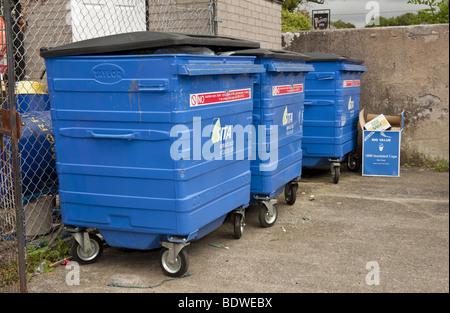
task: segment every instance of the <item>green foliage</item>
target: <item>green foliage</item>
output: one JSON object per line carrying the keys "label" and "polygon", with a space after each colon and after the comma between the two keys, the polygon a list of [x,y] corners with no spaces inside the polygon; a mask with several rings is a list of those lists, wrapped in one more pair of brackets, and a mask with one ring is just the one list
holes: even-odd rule
{"label": "green foliage", "polygon": [[296,31],[307,30],[311,30],[312,28],[311,22],[310,22],[309,18],[305,16],[300,13],[292,13],[285,9],[282,9],[282,31],[285,32]]}
{"label": "green foliage", "polygon": [[294,13],[295,11],[302,2],[302,0],[285,0],[283,4],[282,5],[282,9],[285,10],[289,11],[290,13]]}
{"label": "green foliage", "polygon": [[430,24],[434,24],[449,23],[449,0],[435,1],[437,0],[409,0],[408,3],[424,5],[428,5],[430,7],[429,9],[421,10],[416,14],[412,13],[408,13],[395,17],[390,18],[380,17],[380,25],[367,25],[366,28],[373,27],[401,26],[413,25],[424,24],[422,23]]}
{"label": "green foliage", "polygon": [[436,12],[438,7],[441,2],[445,2],[444,1],[428,0],[408,0],[409,5],[410,4],[425,5],[430,7],[431,8],[424,10],[431,13],[433,12]]}
{"label": "green foliage", "polygon": [[449,12],[449,0],[444,0],[438,5],[439,7],[439,18],[442,20],[439,22],[444,23],[449,23],[450,18],[449,17],[450,13]]}
{"label": "green foliage", "polygon": [[436,165],[435,170],[436,170],[440,172],[448,172],[449,170],[449,159],[443,159]]}
{"label": "green foliage", "polygon": [[433,16],[435,24],[448,23],[449,23],[449,0],[443,0],[437,4],[438,10],[438,12]]}
{"label": "green foliage", "polygon": [[330,22],[331,25],[339,29],[353,28],[357,28],[356,27],[354,24],[345,22],[340,19],[339,20],[334,22]]}
{"label": "green foliage", "polygon": [[[56,241],[56,247],[52,248],[48,246],[41,247],[31,246],[27,247],[27,273],[35,273],[37,269],[41,263],[45,262],[43,269],[44,273],[48,273],[54,270],[50,266],[51,264],[62,259],[69,257],[69,253],[70,245],[67,241],[64,241],[59,238]],[[43,243],[45,244],[49,240],[43,239]]]}
{"label": "green foliage", "polygon": [[[45,273],[53,272],[54,268],[49,266],[53,263],[66,258],[70,256],[69,252],[71,243],[68,241],[64,241],[59,236],[56,240],[56,246],[51,247],[46,244],[50,241],[46,238],[43,238],[41,242],[46,246],[40,247],[31,245],[27,247],[26,266],[28,279],[32,273],[38,272],[37,268],[42,264],[44,265],[40,269]],[[19,284],[19,271],[17,261],[9,261],[6,267],[0,271],[0,293],[5,287]]]}
{"label": "green foliage", "polygon": [[296,11],[300,5],[307,2],[311,2],[319,4],[323,4],[324,2],[324,0],[285,0],[283,4],[282,5],[282,9],[286,10],[292,13],[296,12]]}
{"label": "green foliage", "polygon": [[425,5],[429,7],[429,8],[419,11],[417,15],[420,21],[420,23],[437,24],[445,23],[449,23],[449,0],[443,0],[439,1],[435,0],[408,0],[408,3],[412,4]]}
{"label": "green foliage", "polygon": [[18,266],[16,262],[9,262],[7,268],[3,268],[0,272],[0,293],[4,291],[6,287],[18,284],[19,280],[19,275]]}
{"label": "green foliage", "polygon": [[402,15],[395,17],[390,18],[380,17],[380,24],[378,25],[367,25],[366,28],[375,27],[401,26],[414,25],[421,24],[422,22],[418,14],[411,13],[407,13]]}

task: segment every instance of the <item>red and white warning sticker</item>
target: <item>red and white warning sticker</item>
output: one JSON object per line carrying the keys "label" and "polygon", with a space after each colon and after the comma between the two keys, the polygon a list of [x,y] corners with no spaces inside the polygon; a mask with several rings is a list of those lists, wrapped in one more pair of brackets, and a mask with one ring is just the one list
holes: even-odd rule
{"label": "red and white warning sticker", "polygon": [[345,88],[352,87],[358,87],[362,84],[360,84],[360,80],[345,80],[343,84],[344,89]]}
{"label": "red and white warning sticker", "polygon": [[289,94],[302,93],[304,90],[304,85],[302,84],[296,84],[292,85],[274,86],[273,85],[272,95],[274,96],[285,95]]}
{"label": "red and white warning sticker", "polygon": [[343,86],[344,88],[353,87],[354,82],[352,81],[354,80],[345,80],[343,84]]}
{"label": "red and white warning sticker", "polygon": [[196,107],[215,104],[250,99],[252,98],[252,92],[251,88],[247,89],[243,89],[237,90],[214,92],[208,93],[190,94],[190,107]]}

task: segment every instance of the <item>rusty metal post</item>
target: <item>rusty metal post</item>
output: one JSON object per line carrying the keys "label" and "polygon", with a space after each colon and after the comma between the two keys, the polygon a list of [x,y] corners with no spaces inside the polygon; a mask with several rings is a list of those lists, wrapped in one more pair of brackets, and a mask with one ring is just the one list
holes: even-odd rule
{"label": "rusty metal post", "polygon": [[25,240],[25,236],[24,215],[22,199],[22,183],[20,159],[18,144],[18,135],[16,129],[18,129],[18,123],[15,105],[15,67],[13,29],[11,1],[9,0],[3,0],[4,16],[6,31],[7,61],[8,66],[7,70],[8,76],[8,99],[10,116],[11,134],[11,144],[12,164],[14,187],[14,200],[16,215],[16,226],[19,270],[20,282],[20,292],[23,293],[27,292],[26,271]]}

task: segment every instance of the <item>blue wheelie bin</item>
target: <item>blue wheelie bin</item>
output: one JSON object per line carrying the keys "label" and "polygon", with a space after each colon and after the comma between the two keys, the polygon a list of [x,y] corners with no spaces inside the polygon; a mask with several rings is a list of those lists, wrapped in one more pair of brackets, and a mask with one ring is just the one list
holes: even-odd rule
{"label": "blue wheelie bin", "polygon": [[256,63],[264,66],[265,72],[257,75],[254,93],[253,120],[254,132],[253,138],[256,142],[256,148],[252,157],[251,170],[252,174],[251,191],[252,202],[258,202],[260,224],[264,227],[274,226],[278,215],[278,211],[275,205],[277,196],[285,191],[286,202],[291,205],[295,204],[298,181],[301,177],[302,169],[302,155],[301,144],[303,135],[302,131],[304,102],[304,87],[306,74],[314,69],[312,65],[306,63],[310,58],[302,54],[283,51],[259,49],[252,50],[238,51],[233,55],[257,56]]}
{"label": "blue wheelie bin", "polygon": [[[21,116],[21,137],[18,142],[21,160],[22,182],[22,192],[25,199],[35,198],[43,194],[52,193],[57,192],[57,175],[55,162],[49,97],[47,90],[47,86],[37,82],[27,81],[21,81],[16,83],[15,89],[16,107]],[[0,184],[0,196],[5,196],[6,189],[10,188],[6,182],[7,178],[0,172],[2,184]],[[3,137],[3,142],[6,146],[10,147],[10,141],[8,137]]]}
{"label": "blue wheelie bin", "polygon": [[[41,50],[41,56],[45,58],[47,71],[56,149],[57,170],[60,181],[60,197],[63,221],[75,239],[71,251],[75,259],[82,264],[95,262],[101,253],[102,242],[97,234],[93,234],[90,230],[98,231],[109,246],[145,250],[161,248],[160,265],[166,275],[176,277],[184,274],[188,267],[187,248],[191,241],[199,239],[219,227],[230,212],[233,216],[235,237],[241,237],[244,224],[244,209],[249,206],[251,173],[247,145],[238,151],[232,128],[235,124],[244,127],[251,124],[253,105],[253,90],[255,75],[264,71],[263,67],[254,63],[255,57],[234,57],[214,55],[153,54],[158,48],[179,46],[204,47],[218,53],[231,49],[258,48],[258,43],[227,38],[152,32],[139,32],[104,37]],[[243,149],[247,156],[237,156]]]}
{"label": "blue wheelie bin", "polygon": [[356,153],[358,145],[358,128],[361,76],[368,69],[362,65],[363,61],[352,59],[338,55],[322,53],[303,53],[311,58],[310,64],[314,66],[314,72],[310,72],[306,77],[304,123],[304,136],[302,144],[303,154],[303,166],[312,168],[330,165],[333,183],[338,183],[340,174],[340,164],[346,162],[349,170],[357,172],[360,167],[360,161]]}
{"label": "blue wheelie bin", "polygon": [[50,110],[50,104],[47,86],[38,82],[30,81],[20,81],[16,83],[15,90],[17,111],[20,113],[31,112],[39,112],[46,111]]}

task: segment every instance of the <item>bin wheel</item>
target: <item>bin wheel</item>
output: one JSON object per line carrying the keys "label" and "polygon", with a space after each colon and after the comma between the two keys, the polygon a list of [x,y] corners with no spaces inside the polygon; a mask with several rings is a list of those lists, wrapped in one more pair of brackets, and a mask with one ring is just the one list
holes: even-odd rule
{"label": "bin wheel", "polygon": [[334,184],[338,184],[340,176],[340,167],[338,166],[336,166],[332,168],[332,180]]}
{"label": "bin wheel", "polygon": [[161,268],[165,275],[172,277],[179,277],[183,275],[187,272],[189,265],[189,261],[186,248],[183,248],[176,257],[174,262],[172,265],[169,261],[169,249],[163,247],[161,251],[159,260]]}
{"label": "bin wheel", "polygon": [[356,154],[354,153],[350,153],[347,158],[347,166],[348,170],[354,172],[358,172],[360,168],[361,164],[360,160]]}
{"label": "bin wheel", "polygon": [[262,226],[266,228],[272,227],[275,223],[277,219],[278,215],[278,210],[276,206],[275,205],[271,206],[273,207],[273,214],[271,214],[268,207],[262,202],[260,202],[259,205],[259,221]]}
{"label": "bin wheel", "polygon": [[242,237],[244,229],[245,223],[245,219],[244,215],[239,213],[235,213],[234,216],[233,225],[234,223],[234,236],[236,239],[240,239]]}
{"label": "bin wheel", "polygon": [[85,251],[79,243],[75,240],[74,240],[70,250],[70,253],[75,261],[82,265],[91,264],[96,262],[103,252],[103,245],[102,241],[98,236],[93,234],[89,234],[89,236],[91,247],[90,251]]}
{"label": "bin wheel", "polygon": [[297,192],[298,188],[298,184],[287,184],[285,188],[285,199],[287,204],[290,205],[294,205],[296,201]]}

